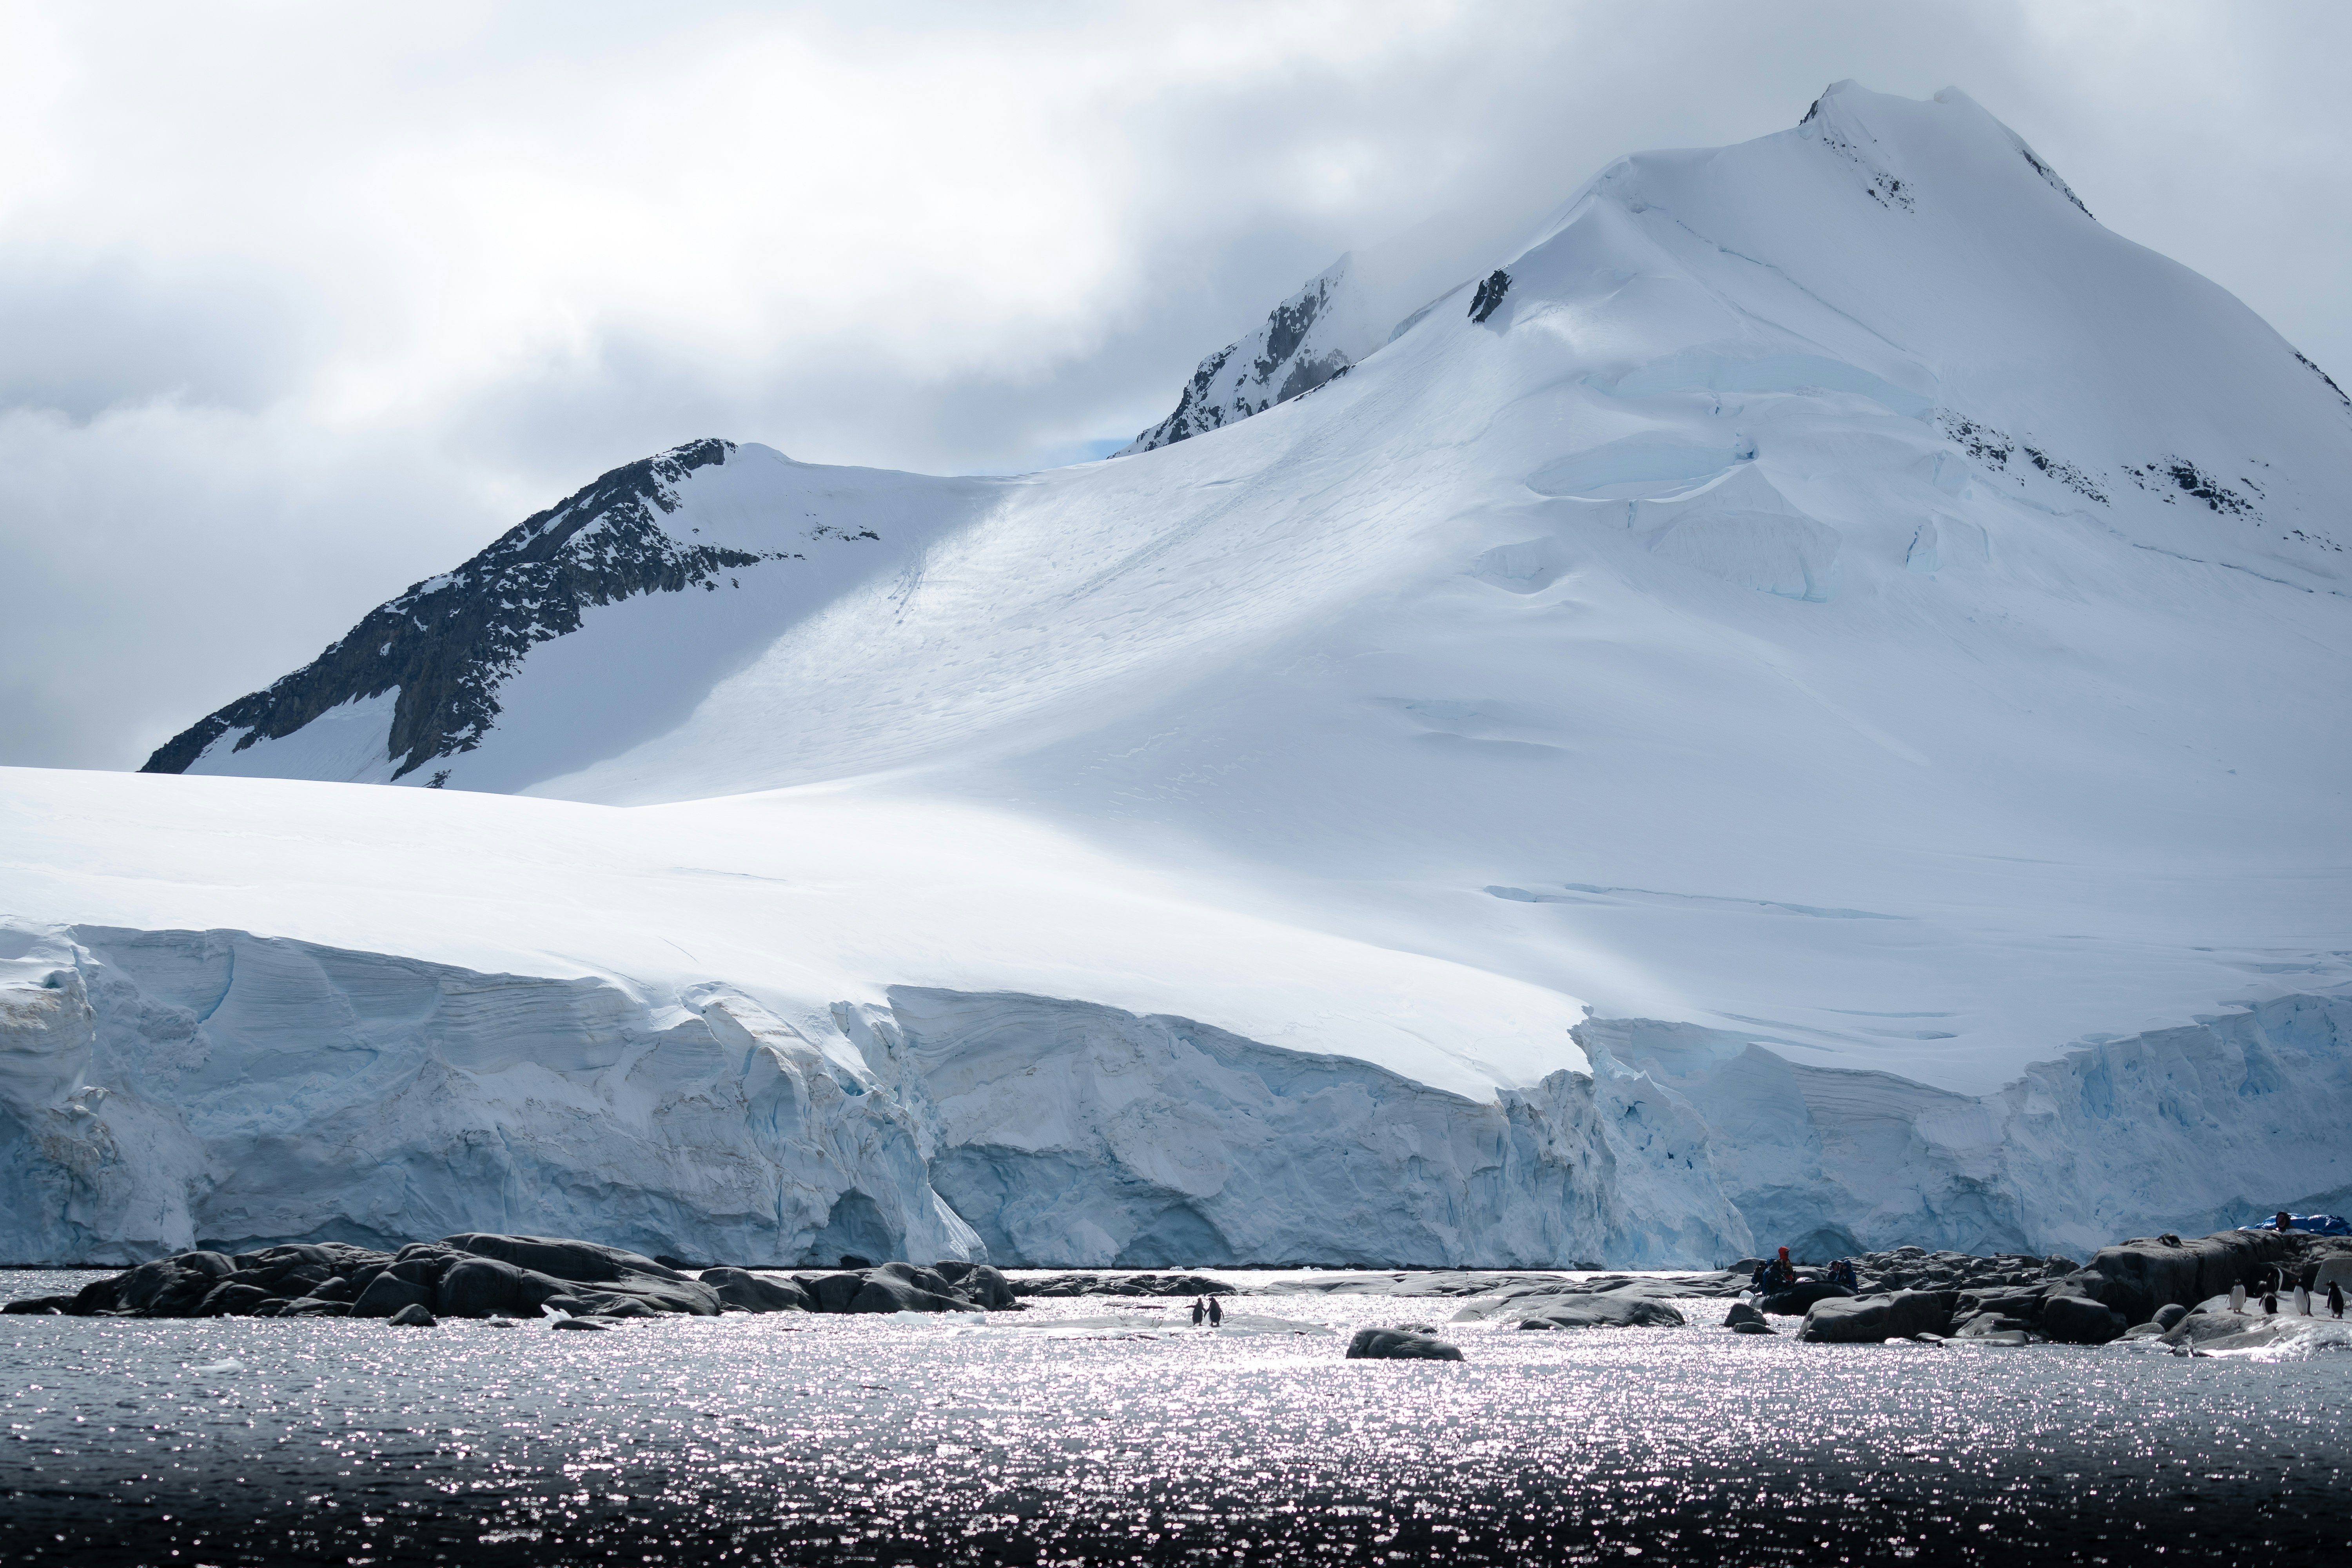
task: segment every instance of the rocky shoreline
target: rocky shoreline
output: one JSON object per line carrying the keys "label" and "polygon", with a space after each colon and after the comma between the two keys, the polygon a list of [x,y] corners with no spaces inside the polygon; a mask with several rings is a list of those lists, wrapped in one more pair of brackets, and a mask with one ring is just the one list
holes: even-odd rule
{"label": "rocky shoreline", "polygon": [[[1909,1247],[1855,1257],[1853,1289],[1805,1268],[1793,1284],[1760,1294],[1751,1286],[1758,1258],[1716,1272],[1562,1278],[1559,1273],[1451,1269],[1337,1272],[1245,1288],[1202,1272],[1069,1271],[1013,1279],[992,1266],[948,1261],[929,1266],[845,1257],[837,1269],[765,1270],[695,1265],[581,1240],[467,1232],[386,1252],[339,1243],[288,1244],[235,1255],[199,1249],[148,1262],[67,1293],[31,1297],[0,1306],[5,1313],[135,1318],[348,1317],[427,1327],[446,1319],[547,1321],[556,1327],[595,1329],[670,1314],[713,1316],[726,1311],[864,1313],[1021,1310],[1024,1298],[1353,1295],[1462,1302],[1452,1322],[1514,1323],[1523,1331],[1687,1326],[1677,1300],[1735,1299],[1723,1325],[1735,1333],[1777,1334],[1772,1318],[1800,1318],[1796,1334],[1805,1342],[1851,1344],[1898,1340],[2098,1345],[2126,1338],[2159,1340],[2187,1354],[2253,1332],[2267,1342],[2285,1331],[2227,1309],[2230,1289],[2243,1285],[2256,1300],[2269,1282],[2352,1282],[2352,1239],[2296,1231],[2237,1230],[2189,1240],[2170,1234],[2105,1247],[2084,1266],[2063,1258],[1934,1252]],[[1418,1323],[1359,1335],[1350,1356],[1443,1356],[1433,1327]]]}
{"label": "rocky shoreline", "polygon": [[431,1326],[443,1318],[507,1320],[514,1316],[553,1319],[559,1325],[594,1328],[667,1314],[715,1316],[724,1311],[879,1312],[1018,1310],[1020,1305],[1003,1272],[985,1265],[945,1261],[931,1268],[845,1258],[842,1268],[773,1277],[724,1266],[690,1271],[626,1250],[579,1240],[464,1232],[388,1253],[336,1243],[292,1244],[236,1255],[204,1250],[176,1254],[90,1283],[74,1294],[35,1297],[5,1304],[5,1313],[151,1318],[341,1317],[382,1319],[401,1326]]}

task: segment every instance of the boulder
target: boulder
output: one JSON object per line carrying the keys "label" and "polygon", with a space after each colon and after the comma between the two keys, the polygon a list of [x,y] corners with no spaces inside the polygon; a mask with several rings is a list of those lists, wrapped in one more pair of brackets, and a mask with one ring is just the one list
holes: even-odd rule
{"label": "boulder", "polygon": [[0,1305],[0,1315],[71,1315],[78,1297],[60,1294],[15,1300]]}
{"label": "boulder", "polygon": [[143,1310],[151,1305],[158,1294],[182,1276],[182,1270],[171,1259],[159,1259],[140,1265],[121,1277],[121,1288],[118,1293],[119,1303],[121,1307]]}
{"label": "boulder", "polygon": [[1810,1343],[1875,1343],[1893,1338],[1906,1339],[1918,1332],[1948,1333],[1951,1326],[1952,1296],[1943,1292],[1905,1290],[1891,1294],[1864,1297],[1827,1298],[1817,1301],[1806,1313],[1800,1338]]}
{"label": "boulder", "polygon": [[2039,1327],[2045,1337],[2056,1342],[2091,1345],[2103,1344],[2118,1338],[2130,1325],[2125,1314],[2087,1297],[2054,1296],[2045,1302]]}
{"label": "boulder", "polygon": [[1753,1335],[1757,1334],[1772,1335],[1777,1331],[1759,1316],[1751,1321],[1745,1321],[1729,1325],[1732,1332]]}
{"label": "boulder", "polygon": [[1794,1317],[1807,1315],[1814,1304],[1826,1300],[1853,1298],[1854,1293],[1846,1288],[1825,1280],[1801,1279],[1787,1288],[1768,1293],[1756,1303],[1764,1313]]}
{"label": "boulder", "polygon": [[523,1270],[503,1260],[468,1256],[448,1267],[434,1289],[435,1308],[439,1316],[481,1318],[519,1310],[531,1310],[523,1304]]}
{"label": "boulder", "polygon": [[850,1304],[864,1288],[867,1277],[861,1272],[794,1275],[794,1280],[815,1303],[815,1310],[827,1312],[845,1312],[851,1310]]}
{"label": "boulder", "polygon": [[2152,1320],[2159,1308],[2171,1304],[2191,1305],[2227,1289],[2263,1267],[2286,1260],[2299,1244],[2287,1234],[2267,1231],[2231,1231],[2185,1241],[2174,1237],[2134,1240],[2098,1250],[2084,1271],[2069,1277],[2081,1294],[2124,1313],[2129,1325]]}
{"label": "boulder", "polygon": [[[1008,1278],[992,1265],[971,1265],[961,1276],[947,1276],[961,1292],[972,1298],[977,1304],[992,1311],[1017,1309],[1021,1304]],[[1218,1294],[1230,1293],[1228,1288],[1219,1289]]]}
{"label": "boulder", "polygon": [[795,1282],[764,1278],[739,1268],[717,1268],[703,1270],[700,1283],[712,1288],[722,1303],[751,1312],[806,1311],[814,1308],[810,1298]]}
{"label": "boulder", "polygon": [[429,1307],[432,1292],[427,1287],[408,1281],[387,1272],[379,1274],[358,1296],[352,1303],[349,1316],[362,1318],[389,1318],[407,1306]]}
{"label": "boulder", "polygon": [[235,1316],[252,1316],[263,1302],[271,1299],[267,1290],[259,1287],[225,1280],[209,1291],[200,1305],[195,1315],[206,1317]]}
{"label": "boulder", "polygon": [[2169,1303],[2158,1310],[2151,1321],[2160,1331],[2168,1331],[2188,1316],[2190,1309],[2188,1305],[2178,1303]]}
{"label": "boulder", "polygon": [[1727,1310],[1725,1321],[1727,1327],[1736,1328],[1743,1324],[1755,1324],[1763,1325],[1769,1330],[1763,1315],[1755,1306],[1744,1301],[1736,1301]]}
{"label": "boulder", "polygon": [[428,1328],[437,1326],[437,1318],[422,1303],[415,1303],[404,1307],[389,1316],[388,1322],[393,1326],[423,1327]]}
{"label": "boulder", "polygon": [[1975,1313],[1964,1319],[1957,1319],[1952,1337],[1974,1340],[2005,1332],[2028,1332],[2033,1326],[2029,1322],[1991,1310]]}
{"label": "boulder", "polygon": [[582,1299],[586,1310],[581,1315],[596,1317],[609,1321],[655,1318],[661,1315],[659,1310],[641,1299],[632,1296],[601,1292],[585,1295]]}
{"label": "boulder", "polygon": [[279,1315],[285,1317],[340,1317],[349,1315],[352,1304],[346,1301],[324,1300],[314,1297],[304,1297],[289,1302]]}
{"label": "boulder", "polygon": [[585,1241],[487,1233],[463,1233],[445,1237],[441,1246],[477,1256],[491,1258],[564,1280],[593,1284],[613,1282],[633,1274],[657,1279],[685,1282],[685,1275],[640,1254]]}
{"label": "boulder", "polygon": [[1685,1325],[1687,1319],[1670,1303],[1639,1292],[1613,1292],[1605,1294],[1558,1299],[1538,1303],[1538,1309],[1522,1318],[1518,1325],[1522,1330],[1607,1327],[1664,1327]]}
{"label": "boulder", "polygon": [[229,1256],[212,1250],[197,1250],[176,1255],[168,1259],[180,1272],[204,1275],[222,1280],[236,1271],[237,1265]]}
{"label": "boulder", "polygon": [[340,1277],[331,1277],[310,1287],[306,1293],[308,1298],[324,1301],[348,1302],[356,1298],[357,1292],[350,1279]]}
{"label": "boulder", "polygon": [[965,1299],[940,1294],[887,1272],[886,1268],[875,1268],[862,1276],[863,1283],[844,1310],[860,1313],[880,1313],[900,1311],[968,1311],[973,1310],[973,1303]]}
{"label": "boulder", "polygon": [[1346,1359],[1427,1359],[1461,1361],[1460,1348],[1432,1334],[1399,1328],[1364,1328],[1354,1333],[1346,1352]]}
{"label": "boulder", "polygon": [[556,1320],[549,1326],[554,1330],[583,1331],[600,1331],[607,1329],[612,1325],[604,1321],[576,1316],[572,1316]]}

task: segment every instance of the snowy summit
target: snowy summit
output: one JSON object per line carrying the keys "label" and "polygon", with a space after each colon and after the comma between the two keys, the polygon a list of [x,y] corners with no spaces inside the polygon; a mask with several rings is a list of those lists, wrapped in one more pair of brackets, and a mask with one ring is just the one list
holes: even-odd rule
{"label": "snowy summit", "polygon": [[1610,164],[1518,247],[1451,258],[1434,283],[1371,252],[1341,259],[1192,375],[1169,416],[1109,461],[1003,479],[813,467],[755,443],[708,438],[617,469],[374,612],[312,664],[190,726],[135,775],[0,773],[0,1159],[12,1190],[0,1245],[10,1258],[129,1258],[186,1245],[531,1230],[753,1262],[861,1254],[1068,1265],[1723,1263],[1768,1238],[1844,1252],[1900,1243],[2038,1252],[2234,1222],[2248,1201],[2332,1209],[2351,1187],[2352,857],[2345,701],[2352,663],[2352,401],[2227,291],[2104,228],[2048,162],[1958,90],[1916,103],[1840,83],[1777,135]]}

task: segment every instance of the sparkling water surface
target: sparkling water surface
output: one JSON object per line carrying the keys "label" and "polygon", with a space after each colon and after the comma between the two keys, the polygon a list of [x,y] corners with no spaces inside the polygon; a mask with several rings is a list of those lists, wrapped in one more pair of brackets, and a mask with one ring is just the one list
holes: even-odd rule
{"label": "sparkling water surface", "polygon": [[[2352,1355],[2272,1363],[2173,1356],[2147,1347],[1812,1346],[1723,1331],[1724,1301],[1681,1302],[1692,1328],[1545,1332],[1448,1321],[1459,1300],[1264,1294],[1229,1300],[1226,1329],[1194,1329],[1176,1300],[1044,1299],[1019,1314],[667,1318],[593,1333],[452,1321],[430,1331],[347,1321],[0,1319],[0,1559],[12,1563],[1549,1563],[1643,1557],[1668,1563],[2341,1561],[2352,1526]],[[1357,1325],[1434,1324],[1463,1347],[1462,1363],[1343,1360]],[[0,1274],[0,1296],[69,1290],[94,1274]],[[1277,1277],[1221,1270],[1244,1286]]]}

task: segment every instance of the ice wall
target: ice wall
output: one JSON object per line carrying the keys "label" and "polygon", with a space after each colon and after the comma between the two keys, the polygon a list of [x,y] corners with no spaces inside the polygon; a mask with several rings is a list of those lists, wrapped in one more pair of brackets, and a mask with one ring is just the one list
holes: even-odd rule
{"label": "ice wall", "polygon": [[148,931],[85,927],[15,936],[21,956],[0,979],[0,1258],[128,1260],[201,1242],[239,1248],[285,1238],[391,1242],[472,1229],[578,1235],[635,1248],[756,1262],[864,1254],[976,1258],[979,1241],[931,1193],[908,1115],[748,997],[716,985],[679,998],[645,999],[617,981],[492,974],[234,931]]}
{"label": "ice wall", "polygon": [[1817,1258],[1909,1244],[1976,1252],[2020,1250],[2084,1256],[2120,1237],[2171,1231],[2199,1235],[2279,1208],[2335,1210],[2352,1194],[2352,1152],[2343,1133],[2352,1116],[2352,992],[2284,996],[2179,1026],[2085,1045],[2029,1068],[2020,1079],[1986,1097],[1963,1097],[1890,1075],[1797,1065],[1736,1033],[1643,1020],[1592,1020],[1576,1032],[1595,1064],[1631,1064],[1708,1125],[1717,1180],[1759,1241]]}
{"label": "ice wall", "polygon": [[1030,995],[895,986],[883,1005],[837,1005],[821,1039],[722,983],[649,997],[618,978],[503,975],[239,932],[0,927],[0,1261],[132,1260],[202,1242],[238,1248],[289,1238],[389,1242],[470,1229],[562,1233],[716,1261],[782,1262],[859,1254],[1073,1267],[1275,1264],[1675,1267],[1717,1264],[1776,1243],[1811,1258],[1901,1245],[2084,1254],[2121,1236],[2217,1228],[2258,1209],[2340,1207],[2352,1181],[2341,1131],[2352,1111],[2352,993],[2312,994],[2074,1050],[1975,1099],[1889,1075],[1794,1064],[1741,1034],[1643,1020],[1593,1019],[1576,1031],[1593,1071],[1560,1071],[1481,1100],[1348,1057],[1278,1048],[1185,1018]]}

